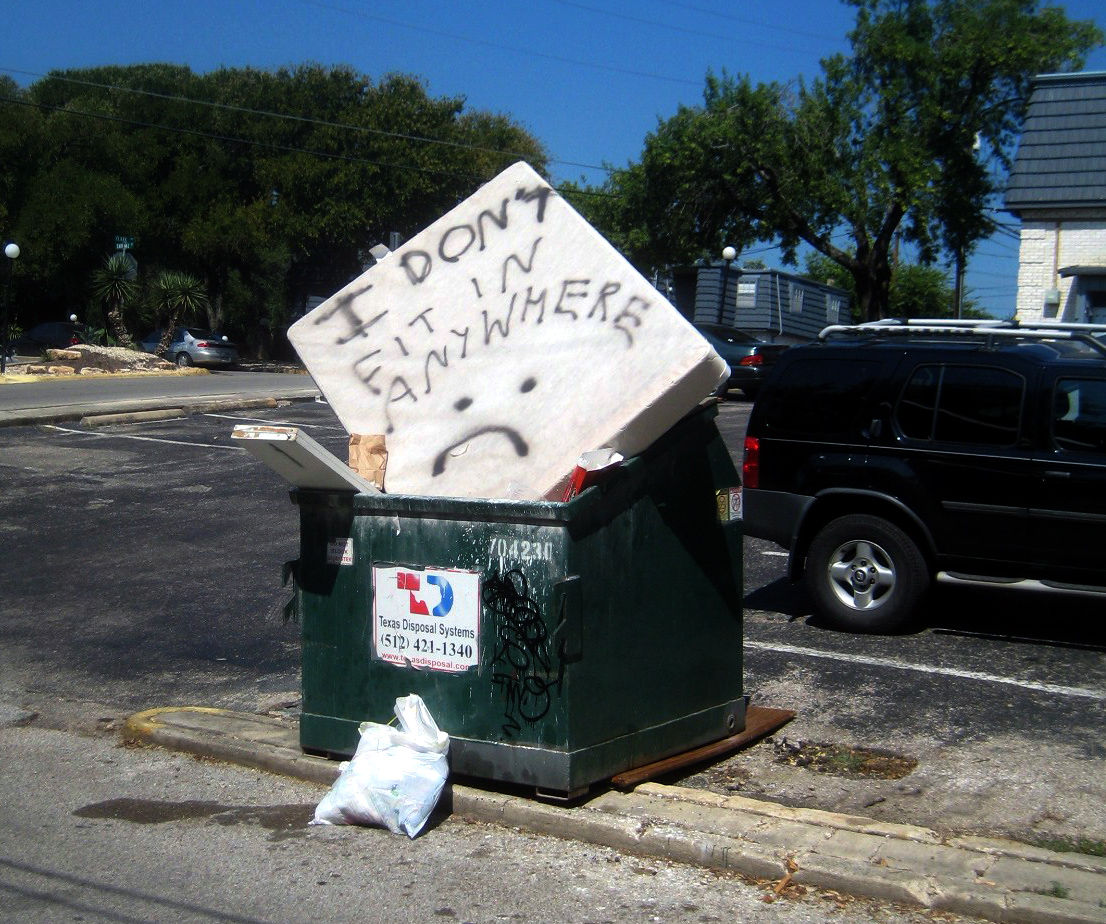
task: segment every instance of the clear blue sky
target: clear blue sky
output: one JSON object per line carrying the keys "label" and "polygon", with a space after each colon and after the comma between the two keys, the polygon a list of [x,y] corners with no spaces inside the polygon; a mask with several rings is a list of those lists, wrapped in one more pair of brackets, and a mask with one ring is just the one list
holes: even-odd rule
{"label": "clear blue sky", "polygon": [[[707,70],[747,73],[760,82],[816,75],[820,58],[845,49],[853,10],[837,0],[785,0],[772,4],[727,0],[482,0],[466,3],[437,0],[373,3],[362,0],[130,0],[27,0],[6,5],[0,42],[0,70],[25,85],[51,69],[159,61],[184,64],[201,73],[223,66],[283,67],[308,62],[349,65],[373,78],[397,71],[422,77],[432,95],[463,95],[471,108],[503,113],[523,124],[548,147],[555,180],[601,181],[603,163],[622,166],[640,155],[644,136],[681,104],[698,104]],[[980,246],[967,271],[969,293],[996,315],[1011,314],[1016,286],[1017,244],[1013,237],[1000,235]],[[1071,18],[1094,19],[1106,27],[1106,5],[1100,0],[1073,0],[1063,5]],[[1106,50],[1097,49],[1088,60],[1087,70],[1106,70]],[[778,266],[775,253],[754,246],[744,256],[756,256]]]}

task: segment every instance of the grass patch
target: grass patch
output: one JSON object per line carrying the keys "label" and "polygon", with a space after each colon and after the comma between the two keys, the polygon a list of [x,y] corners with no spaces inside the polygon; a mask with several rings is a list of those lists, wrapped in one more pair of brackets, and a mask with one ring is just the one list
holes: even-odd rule
{"label": "grass patch", "polygon": [[1030,841],[1033,845],[1053,852],[1074,853],[1100,857],[1106,857],[1106,841],[1100,839],[1059,837],[1038,837]]}
{"label": "grass patch", "polygon": [[773,743],[778,763],[807,768],[826,774],[856,778],[901,779],[914,770],[917,765],[916,759],[887,751],[828,743],[803,741],[791,742],[784,738]]}

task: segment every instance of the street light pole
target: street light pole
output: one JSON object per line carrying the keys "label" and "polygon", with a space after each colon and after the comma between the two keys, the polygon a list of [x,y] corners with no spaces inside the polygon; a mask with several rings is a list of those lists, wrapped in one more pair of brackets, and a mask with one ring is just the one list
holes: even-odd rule
{"label": "street light pole", "polygon": [[15,242],[9,242],[4,249],[4,253],[9,261],[3,308],[2,327],[0,327],[0,375],[5,374],[8,349],[8,333],[9,329],[8,318],[11,282],[14,269],[14,263],[20,254],[20,248]]}
{"label": "street light pole", "polygon": [[731,246],[725,246],[722,251],[722,255],[724,262],[722,286],[717,319],[718,323],[723,324],[724,309],[726,301],[728,281],[730,266],[736,255],[736,250]]}

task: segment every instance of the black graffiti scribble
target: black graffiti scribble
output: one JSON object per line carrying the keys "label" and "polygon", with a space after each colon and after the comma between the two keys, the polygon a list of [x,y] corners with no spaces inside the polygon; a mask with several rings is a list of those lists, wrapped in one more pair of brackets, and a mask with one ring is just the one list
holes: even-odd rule
{"label": "black graffiti scribble", "polygon": [[532,189],[524,188],[520,188],[516,190],[515,197],[516,201],[529,202],[537,200],[538,204],[536,219],[539,223],[543,222],[547,201],[550,196],[554,191],[550,186],[541,186]]}
{"label": "black graffiti scribble", "polygon": [[548,632],[536,602],[529,595],[528,581],[520,570],[512,569],[502,576],[494,575],[483,584],[483,604],[495,615],[497,644],[493,662],[492,684],[502,689],[505,698],[503,734],[510,739],[522,730],[521,721],[532,726],[549,712],[553,691],[559,693],[563,676],[563,664],[555,681],[549,680],[551,661],[548,649]]}
{"label": "black graffiti scribble", "polygon": [[359,336],[368,338],[370,329],[389,313],[386,308],[366,322],[358,313],[354,305],[355,300],[372,289],[372,284],[367,284],[334,297],[328,307],[314,316],[314,326],[323,325],[339,313],[350,328],[345,336],[338,336],[334,342],[339,345],[344,345]]}

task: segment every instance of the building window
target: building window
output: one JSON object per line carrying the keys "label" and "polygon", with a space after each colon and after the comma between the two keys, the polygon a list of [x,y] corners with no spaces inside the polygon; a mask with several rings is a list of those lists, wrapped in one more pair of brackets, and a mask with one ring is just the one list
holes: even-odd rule
{"label": "building window", "polygon": [[757,287],[757,280],[739,281],[737,285],[736,302],[737,309],[752,309],[756,307]]}
{"label": "building window", "polygon": [[836,324],[840,323],[840,316],[841,300],[838,296],[828,295],[826,303],[826,321],[830,324]]}
{"label": "building window", "polygon": [[803,308],[804,288],[793,283],[789,283],[789,290],[790,311],[793,313],[801,313]]}
{"label": "building window", "polygon": [[1106,323],[1106,287],[1098,287],[1102,284],[1096,280],[1095,288],[1088,287],[1085,292],[1085,317],[1087,322],[1094,323]]}

